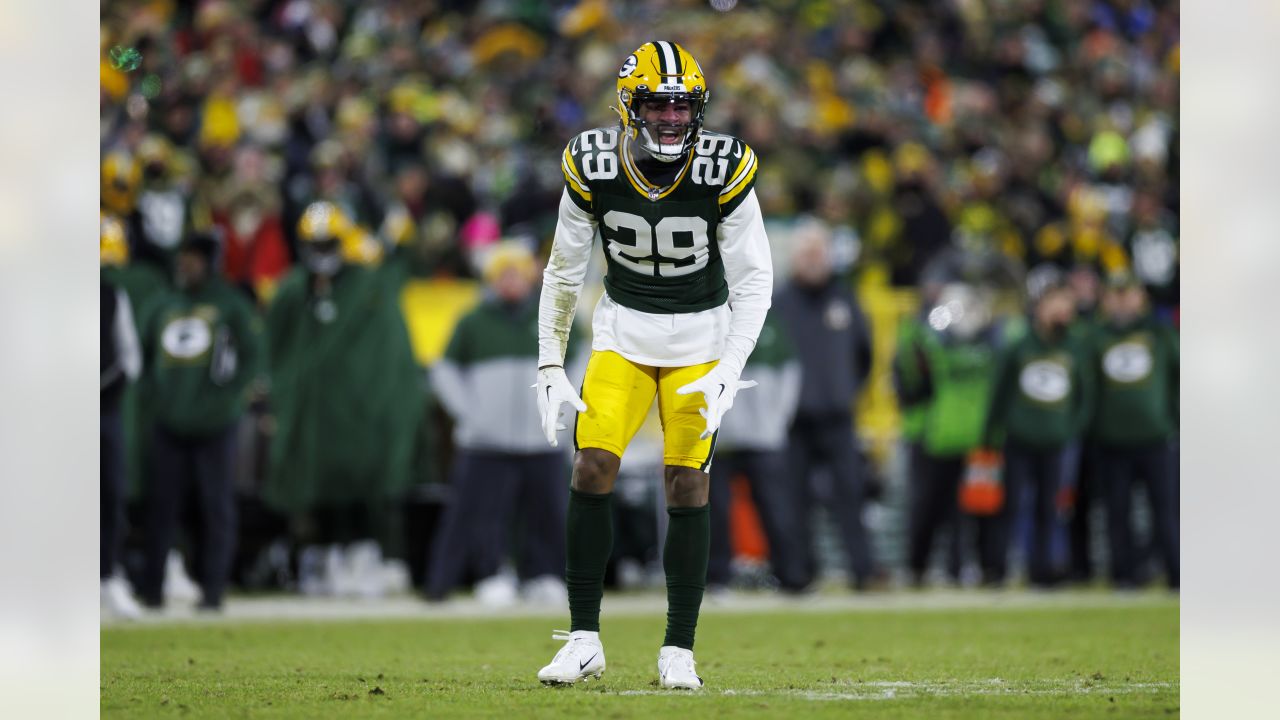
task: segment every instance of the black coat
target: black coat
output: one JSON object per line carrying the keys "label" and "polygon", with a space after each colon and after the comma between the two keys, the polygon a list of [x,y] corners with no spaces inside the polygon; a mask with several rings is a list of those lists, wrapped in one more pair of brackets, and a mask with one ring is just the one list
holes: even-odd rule
{"label": "black coat", "polygon": [[851,416],[853,400],[869,375],[872,356],[869,326],[855,297],[846,282],[834,279],[821,288],[807,288],[791,282],[784,286],[774,298],[772,309],[792,340],[802,367],[802,384],[797,416]]}

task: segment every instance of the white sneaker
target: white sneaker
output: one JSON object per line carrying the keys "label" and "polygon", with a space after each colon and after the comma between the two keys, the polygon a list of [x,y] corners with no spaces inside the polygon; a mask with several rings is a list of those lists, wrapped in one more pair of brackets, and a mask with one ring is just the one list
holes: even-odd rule
{"label": "white sneaker", "polygon": [[101,610],[113,617],[121,619],[132,620],[140,618],[142,614],[141,608],[133,596],[130,588],[125,578],[114,576],[101,581],[100,592],[100,602]]}
{"label": "white sneaker", "polygon": [[383,560],[381,549],[376,541],[367,540],[349,544],[345,549],[344,558],[351,577],[351,594],[366,598],[379,598],[386,594],[382,564]]}
{"label": "white sneaker", "polygon": [[326,551],[322,546],[311,545],[303,548],[298,560],[298,589],[305,596],[316,597],[324,595],[328,592],[326,576]]}
{"label": "white sneaker", "polygon": [[355,577],[351,571],[347,554],[344,547],[338,544],[333,544],[327,547],[324,558],[324,580],[325,594],[334,597],[347,597],[355,595],[358,588]]}
{"label": "white sneaker", "polygon": [[384,559],[380,570],[385,591],[388,595],[400,595],[409,592],[412,584],[410,571],[406,563],[399,559]]}
{"label": "white sneaker", "polygon": [[659,651],[658,662],[659,679],[661,688],[697,690],[703,688],[703,681],[695,672],[695,661],[691,650],[672,646],[662,646]]}
{"label": "white sneaker", "polygon": [[166,567],[162,590],[165,600],[181,604],[193,604],[200,600],[202,593],[200,586],[188,575],[181,553],[176,549],[171,549],[166,558]]}
{"label": "white sneaker", "polygon": [[528,580],[523,584],[522,593],[526,601],[538,605],[551,607],[568,608],[568,596],[566,586],[563,580],[553,575],[544,575]]}
{"label": "white sneaker", "polygon": [[501,572],[478,581],[474,587],[474,596],[481,605],[491,608],[503,608],[515,605],[518,600],[518,588],[516,578],[505,572]]}
{"label": "white sneaker", "polygon": [[565,645],[560,649],[551,662],[538,672],[538,679],[545,684],[572,684],[580,680],[585,681],[593,677],[599,680],[606,667],[604,651],[597,632],[587,631],[575,631],[571,633],[562,630],[558,630],[553,633],[552,639],[566,641]]}

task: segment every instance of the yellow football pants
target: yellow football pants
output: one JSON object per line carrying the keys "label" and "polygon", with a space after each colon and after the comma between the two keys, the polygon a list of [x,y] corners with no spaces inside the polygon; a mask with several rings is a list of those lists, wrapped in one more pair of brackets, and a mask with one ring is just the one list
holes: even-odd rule
{"label": "yellow football pants", "polygon": [[703,440],[699,437],[706,428],[706,420],[698,413],[706,401],[701,393],[677,395],[677,389],[700,378],[716,365],[716,361],[685,367],[654,367],[635,363],[612,351],[592,352],[583,381],[582,397],[588,408],[585,413],[579,413],[575,430],[575,448],[602,448],[620,457],[643,423],[656,395],[664,439],[664,464],[708,470],[714,448],[715,435]]}

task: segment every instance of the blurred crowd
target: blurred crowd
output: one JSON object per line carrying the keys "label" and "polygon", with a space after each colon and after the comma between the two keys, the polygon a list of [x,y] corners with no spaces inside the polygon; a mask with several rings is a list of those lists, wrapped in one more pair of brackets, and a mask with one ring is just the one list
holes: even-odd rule
{"label": "blurred crowd", "polygon": [[[1139,585],[1150,556],[1164,559],[1176,586],[1176,389],[1178,301],[1178,3],[1155,0],[761,0],[716,13],[706,2],[286,0],[120,1],[103,5],[101,29],[104,518],[103,577],[118,596],[121,565],[146,603],[162,604],[164,584],[188,568],[215,609],[228,575],[242,586],[376,594],[414,581],[438,598],[468,579],[544,580],[564,549],[543,547],[523,488],[543,481],[512,479],[494,496],[523,556],[512,564],[505,532],[428,583],[441,544],[470,547],[457,525],[458,481],[479,460],[537,464],[517,437],[486,436],[468,410],[462,349],[450,343],[453,375],[414,354],[398,296],[407,284],[460,281],[483,285],[493,321],[524,322],[531,300],[518,286],[548,252],[562,183],[559,154],[577,131],[611,123],[615,71],[630,50],[656,37],[678,41],[698,58],[713,88],[706,126],[743,137],[763,159],[756,186],[785,282],[839,289],[819,303],[801,289],[770,324],[798,359],[795,420],[767,438],[743,439],[744,463],[724,454],[730,484],[805,467],[802,493],[753,491],[771,554],[797,557],[772,573],[784,589],[809,586],[818,570],[806,531],[813,512],[832,511],[854,585],[875,587],[886,571],[857,515],[895,473],[838,443],[857,438],[851,410],[830,442],[798,428],[828,429],[829,409],[805,404],[820,394],[850,408],[873,366],[870,344],[887,329],[902,428],[908,495],[906,568],[918,583],[927,579],[935,530],[949,528],[947,576],[975,562],[985,582],[1002,583],[1007,549],[1035,559],[1027,577],[1042,584],[1092,576],[1088,504],[1110,508],[1106,534],[1115,582]],[[1003,380],[1028,337],[1055,342],[1070,337],[1069,419],[1019,411],[1019,383]],[[836,390],[805,352],[828,331],[850,334],[853,376]],[[1104,422],[1106,391],[1173,375],[1173,394]],[[1152,508],[1151,541],[1133,538],[1128,519],[1133,478],[1143,479]],[[990,379],[963,387],[980,416],[954,416],[947,371]],[[889,291],[911,299],[902,318],[857,309]],[[1099,423],[1132,427],[1172,412],[1170,423],[1129,437]],[[143,58],[136,68],[113,66],[111,47],[135,47]],[[1036,308],[1056,303],[1064,317],[1040,334]],[[1143,365],[1150,373],[1110,382],[1107,369]],[[1026,423],[1063,423],[1049,443]],[[734,581],[726,560],[712,567],[715,585]],[[718,546],[722,560],[742,550],[741,537]],[[1117,324],[1107,302],[1137,306]],[[493,597],[510,597],[512,582],[491,583]],[[186,567],[170,549],[186,534]],[[807,336],[796,331],[813,312],[820,320]],[[1123,334],[1149,322],[1151,337]],[[1129,365],[1106,352],[1123,344]],[[986,497],[983,482],[1009,490]],[[540,473],[563,473],[549,458]]]}

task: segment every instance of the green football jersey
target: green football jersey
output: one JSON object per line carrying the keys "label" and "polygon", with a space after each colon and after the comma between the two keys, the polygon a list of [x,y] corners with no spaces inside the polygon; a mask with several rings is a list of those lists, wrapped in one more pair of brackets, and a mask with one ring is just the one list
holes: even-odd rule
{"label": "green football jersey", "polygon": [[758,163],[755,154],[744,142],[730,136],[703,130],[670,186],[652,187],[637,168],[629,150],[624,150],[619,127],[590,129],[576,136],[565,149],[562,166],[570,199],[594,217],[603,239],[607,268],[604,284],[609,296],[620,305],[649,313],[689,313],[724,305],[729,295],[717,237],[718,225],[745,201],[754,183]]}

